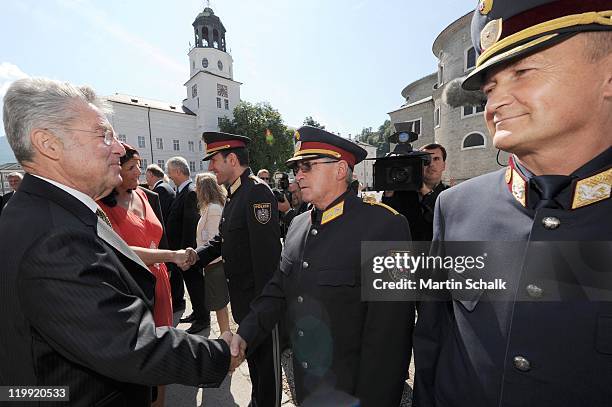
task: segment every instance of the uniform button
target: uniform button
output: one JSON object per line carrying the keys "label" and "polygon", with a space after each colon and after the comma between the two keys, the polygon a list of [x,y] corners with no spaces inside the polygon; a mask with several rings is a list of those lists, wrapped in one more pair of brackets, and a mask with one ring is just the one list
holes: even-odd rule
{"label": "uniform button", "polygon": [[226,282],[229,283],[230,281],[229,277],[228,279],[227,277]]}
{"label": "uniform button", "polygon": [[301,330],[298,331],[298,336],[301,337],[303,337],[304,336],[304,332]]}
{"label": "uniform button", "polygon": [[221,220],[223,223],[225,220],[225,219],[223,216]]}
{"label": "uniform button", "polygon": [[226,199],[226,202],[229,202],[231,200],[228,196]]}
{"label": "uniform button", "polygon": [[305,261],[303,263],[303,268],[305,269],[309,267],[309,263]]}
{"label": "uniform button", "polygon": [[556,229],[560,226],[561,222],[557,217],[545,217],[542,219],[542,223],[545,229],[552,230]]}
{"label": "uniform button", "polygon": [[543,291],[541,288],[534,284],[531,284],[527,285],[526,290],[528,294],[531,298],[538,298],[542,297]]}
{"label": "uniform button", "polygon": [[226,262],[225,259],[222,259],[222,263],[225,263]]}
{"label": "uniform button", "polygon": [[304,300],[302,296],[298,296],[297,298],[297,302],[299,303],[303,303],[303,299]]}
{"label": "uniform button", "polygon": [[308,367],[308,363],[306,362],[302,362],[302,367],[305,369],[309,368]]}
{"label": "uniform button", "polygon": [[513,364],[516,369],[520,371],[525,372],[529,371],[531,368],[529,360],[522,356],[518,355],[513,358]]}
{"label": "uniform button", "polygon": [[319,232],[315,229],[312,229],[310,233],[311,233],[312,236],[316,236],[318,233]]}

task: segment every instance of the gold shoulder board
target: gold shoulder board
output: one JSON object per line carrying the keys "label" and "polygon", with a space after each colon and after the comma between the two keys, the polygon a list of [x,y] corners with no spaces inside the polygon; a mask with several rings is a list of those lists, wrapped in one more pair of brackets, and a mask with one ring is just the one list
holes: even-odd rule
{"label": "gold shoulder board", "polygon": [[364,203],[369,203],[367,204],[373,205],[380,206],[385,208],[391,212],[395,215],[397,215],[400,213],[391,207],[383,203],[377,202],[365,202],[364,200]]}

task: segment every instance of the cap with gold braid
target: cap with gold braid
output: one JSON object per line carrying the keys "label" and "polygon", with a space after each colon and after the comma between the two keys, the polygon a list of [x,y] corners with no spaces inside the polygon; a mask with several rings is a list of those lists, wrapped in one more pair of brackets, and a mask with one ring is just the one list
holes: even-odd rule
{"label": "cap with gold braid", "polygon": [[220,132],[205,132],[201,135],[206,145],[206,154],[202,161],[210,160],[214,155],[220,151],[246,147],[250,141],[249,137]]}
{"label": "cap with gold braid", "polygon": [[478,90],[482,84],[484,73],[490,68],[499,64],[558,43],[579,32],[612,30],[612,2],[608,0],[480,0],[472,18],[472,40],[475,48],[479,53],[475,68],[463,82],[462,87],[467,90]]}
{"label": "cap with gold braid", "polygon": [[304,126],[295,131],[295,151],[294,156],[285,163],[290,167],[298,161],[315,159],[316,158],[327,157],[339,160],[345,160],[351,168],[367,157],[367,151],[351,141],[329,132],[322,129],[310,126]]}

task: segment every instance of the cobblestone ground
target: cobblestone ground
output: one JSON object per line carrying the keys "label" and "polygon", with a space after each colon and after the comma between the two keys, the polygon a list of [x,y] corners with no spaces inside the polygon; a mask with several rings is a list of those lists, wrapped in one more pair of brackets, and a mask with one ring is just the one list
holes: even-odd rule
{"label": "cobblestone ground", "polygon": [[[178,385],[171,385],[167,387],[166,402],[166,407],[190,407],[194,406],[205,407],[247,406],[250,400],[251,384],[247,363],[245,362],[232,374],[228,376],[219,389],[200,389],[193,387]],[[283,392],[281,406],[286,407],[292,407],[296,405],[293,401],[292,391],[293,385],[293,375],[292,366],[289,354],[285,352],[282,357],[283,375]],[[414,366],[411,362],[410,369],[410,376],[404,389],[401,407],[410,407],[411,403],[413,379],[414,375]],[[217,338],[221,335],[216,320],[216,314],[211,312],[211,328],[203,331],[199,334],[211,338]],[[232,332],[236,332],[237,326],[230,317],[230,325]],[[191,311],[191,305],[188,300],[187,309],[183,315],[189,315]],[[179,323],[178,328],[186,329],[191,325]],[[177,322],[180,315],[174,315]]]}

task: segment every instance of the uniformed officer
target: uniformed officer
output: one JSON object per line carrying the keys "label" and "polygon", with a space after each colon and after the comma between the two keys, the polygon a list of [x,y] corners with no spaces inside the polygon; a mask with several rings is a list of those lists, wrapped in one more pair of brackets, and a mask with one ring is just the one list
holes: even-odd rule
{"label": "uniformed officer", "polygon": [[[490,267],[514,284],[505,301],[492,301],[488,293],[480,291],[460,298],[454,290],[448,303],[421,302],[415,337],[415,406],[609,406],[612,399],[612,304],[609,293],[612,277],[609,271],[612,235],[612,149],[612,10],[610,1],[481,0],[473,15],[472,38],[480,54],[476,67],[462,83],[467,90],[482,89],[488,97],[484,116],[495,146],[512,154],[508,168],[472,179],[441,193],[436,206],[433,241],[510,241],[524,241],[530,250],[519,256],[505,255],[505,263]],[[533,256],[534,251],[547,256]]]}
{"label": "uniformed officer", "polygon": [[410,241],[410,230],[405,218],[385,205],[364,202],[349,190],[354,165],[366,158],[366,151],[352,142],[318,128],[303,126],[296,133],[296,152],[288,162],[293,169],[304,199],[315,207],[293,219],[287,235],[279,268],[260,296],[251,304],[252,311],[241,323],[233,343],[234,354],[257,346],[279,320],[285,316],[293,351],[293,361],[297,400],[300,404],[315,406],[399,406],[411,352],[411,336],[414,320],[414,310],[411,303],[361,301],[361,242],[366,241]]}
{"label": "uniformed officer", "polygon": [[[204,160],[209,160],[209,170],[216,174],[218,183],[225,185],[228,193],[219,228],[219,234],[206,245],[197,249],[200,265],[204,266],[221,255],[228,282],[232,315],[236,323],[240,324],[248,312],[251,301],[259,295],[277,267],[281,249],[277,202],[268,185],[253,175],[249,166],[249,156],[247,148],[250,139],[244,136],[215,132],[204,132],[203,136],[207,150]],[[271,329],[257,348],[247,358],[252,385],[252,396],[251,405],[260,407],[279,406],[281,397],[281,377],[278,329]]]}

